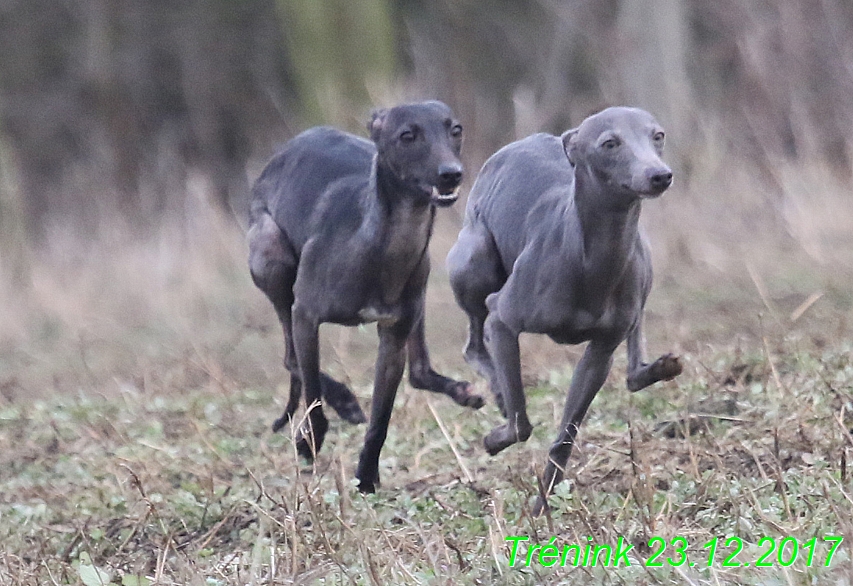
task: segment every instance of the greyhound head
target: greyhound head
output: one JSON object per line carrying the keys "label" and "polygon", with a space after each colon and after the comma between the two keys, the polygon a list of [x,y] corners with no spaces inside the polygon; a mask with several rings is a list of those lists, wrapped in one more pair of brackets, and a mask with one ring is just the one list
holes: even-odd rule
{"label": "greyhound head", "polygon": [[672,183],[672,170],[661,160],[665,139],[664,131],[652,115],[642,109],[614,107],[602,111],[584,120],[578,128],[567,131],[562,137],[564,148],[569,159],[576,169],[584,170],[593,178],[601,183],[607,191],[618,197],[641,198],[654,198],[663,193]]}
{"label": "greyhound head", "polygon": [[463,168],[459,158],[462,140],[462,127],[455,118],[451,109],[439,100],[413,104],[375,111],[367,129],[377,148],[377,169],[388,171],[393,175],[397,184],[402,186],[405,192],[413,195],[420,200],[439,206],[448,206],[455,202],[458,196],[455,192],[462,180]]}

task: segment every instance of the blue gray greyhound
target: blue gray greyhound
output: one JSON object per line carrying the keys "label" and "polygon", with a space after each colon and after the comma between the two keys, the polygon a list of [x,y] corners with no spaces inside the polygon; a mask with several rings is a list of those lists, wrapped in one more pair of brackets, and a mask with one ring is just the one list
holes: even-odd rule
{"label": "blue gray greyhound", "polygon": [[[672,184],[672,171],[661,159],[666,135],[652,115],[640,109],[609,108],[584,120],[579,127],[558,136],[539,133],[504,147],[486,162],[470,192],[463,228],[447,259],[454,296],[469,318],[469,337],[464,358],[488,381],[507,422],[491,431],[483,442],[492,456],[516,442],[527,440],[532,430],[526,411],[519,353],[519,333],[541,333],[564,345],[589,342],[572,378],[557,439],[551,447],[543,479],[546,497],[562,479],[580,423],[610,371],[614,350],[627,338],[628,366],[627,387],[635,392],[656,382],[671,379],[683,370],[678,358],[668,353],[650,364],[645,362],[642,323],[644,306],[653,281],[649,249],[637,226],[643,200],[659,196]],[[535,508],[539,513],[546,505],[541,496]]]}
{"label": "blue gray greyhound", "polygon": [[249,236],[250,268],[254,283],[271,299],[283,327],[285,339],[285,365],[291,375],[290,397],[284,413],[272,426],[277,432],[292,419],[302,392],[309,412],[297,444],[300,455],[311,461],[322,446],[328,426],[321,398],[349,422],[360,423],[366,419],[350,389],[320,371],[317,332],[321,323],[353,325],[377,321],[379,338],[370,421],[356,474],[361,491],[373,492],[379,481],[378,458],[386,436],[394,400],[408,356],[411,385],[450,396],[459,404],[479,409],[484,399],[472,392],[470,383],[454,381],[432,370],[424,336],[424,297],[430,268],[428,250],[436,208],[453,204],[464,171],[459,159],[463,130],[446,104],[434,101],[376,111],[368,125],[371,141],[327,127],[312,128],[288,142],[272,159],[253,186]]}

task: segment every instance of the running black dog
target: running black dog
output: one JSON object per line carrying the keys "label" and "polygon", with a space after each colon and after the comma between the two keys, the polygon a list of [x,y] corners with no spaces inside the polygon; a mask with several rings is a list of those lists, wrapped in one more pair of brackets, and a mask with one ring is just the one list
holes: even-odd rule
{"label": "running black dog", "polygon": [[328,427],[321,403],[321,397],[345,419],[356,424],[366,419],[350,389],[319,371],[318,327],[322,323],[353,325],[378,321],[379,344],[370,421],[356,474],[363,492],[373,492],[379,480],[378,461],[408,353],[410,381],[415,387],[449,395],[459,404],[479,409],[484,403],[467,382],[456,382],[432,370],[424,338],[424,297],[430,268],[428,250],[436,208],[453,204],[464,171],[459,159],[463,132],[448,106],[436,101],[400,106],[376,112],[368,125],[371,141],[327,127],[312,128],[290,141],[269,163],[253,187],[249,265],[254,282],[272,302],[283,326],[286,346],[285,366],[291,373],[290,397],[284,414],[272,426],[277,432],[291,419],[303,391],[309,414],[297,446],[300,454],[311,461],[321,447]]}

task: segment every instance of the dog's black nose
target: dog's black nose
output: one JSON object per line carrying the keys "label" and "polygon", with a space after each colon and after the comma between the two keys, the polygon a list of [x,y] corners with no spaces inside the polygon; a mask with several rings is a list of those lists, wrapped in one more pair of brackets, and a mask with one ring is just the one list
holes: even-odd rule
{"label": "dog's black nose", "polygon": [[672,172],[666,171],[668,172],[656,173],[650,178],[650,183],[653,189],[658,191],[662,191],[666,189],[671,185],[673,176]]}
{"label": "dog's black nose", "polygon": [[461,165],[457,163],[451,163],[449,164],[441,164],[438,169],[439,179],[442,185],[456,187],[461,182],[463,174],[463,169]]}

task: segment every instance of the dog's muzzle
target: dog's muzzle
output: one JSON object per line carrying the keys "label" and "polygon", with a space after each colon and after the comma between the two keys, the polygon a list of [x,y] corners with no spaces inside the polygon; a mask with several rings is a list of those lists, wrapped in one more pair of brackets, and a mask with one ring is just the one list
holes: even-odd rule
{"label": "dog's muzzle", "polygon": [[432,188],[431,197],[432,202],[438,206],[448,206],[455,202],[458,197],[456,193],[457,188],[461,184],[463,176],[463,169],[461,164],[457,161],[441,163],[438,169],[438,184]]}
{"label": "dog's muzzle", "polygon": [[623,185],[623,188],[635,192],[641,199],[650,199],[657,198],[671,186],[673,179],[673,173],[668,169],[662,169],[648,174],[648,176],[636,181],[631,185]]}

